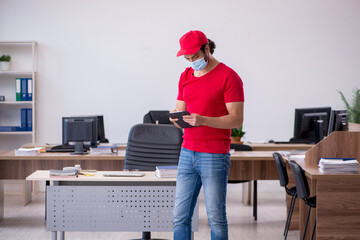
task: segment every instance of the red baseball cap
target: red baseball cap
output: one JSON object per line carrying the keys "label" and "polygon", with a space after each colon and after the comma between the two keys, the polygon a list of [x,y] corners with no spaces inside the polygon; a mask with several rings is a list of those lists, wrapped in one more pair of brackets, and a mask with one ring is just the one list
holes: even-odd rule
{"label": "red baseball cap", "polygon": [[185,34],[181,37],[179,41],[180,45],[181,48],[177,54],[177,58],[178,56],[187,55],[191,55],[196,53],[200,50],[201,46],[209,42],[208,41],[208,40],[204,33],[200,31],[189,31],[189,32]]}

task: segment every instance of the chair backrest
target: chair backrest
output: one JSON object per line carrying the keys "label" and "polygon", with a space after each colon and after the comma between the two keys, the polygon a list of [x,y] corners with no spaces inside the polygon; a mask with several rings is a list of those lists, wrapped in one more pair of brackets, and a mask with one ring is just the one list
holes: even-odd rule
{"label": "chair backrest", "polygon": [[252,147],[248,145],[242,144],[232,144],[234,143],[230,144],[230,149],[234,149],[236,151],[253,151]]}
{"label": "chair backrest", "polygon": [[289,179],[288,181],[288,176],[285,163],[282,157],[278,152],[275,152],[271,155],[273,155],[276,165],[279,177],[280,183],[280,184],[282,187],[286,187],[288,185]]}
{"label": "chair backrest", "polygon": [[292,159],[289,163],[289,164],[294,176],[296,187],[298,197],[302,199],[307,199],[309,196],[309,188],[307,180],[305,176],[304,170],[293,160]]}
{"label": "chair backrest", "polygon": [[152,110],[145,114],[143,119],[143,123],[150,123],[154,124],[158,122],[158,124],[172,124],[172,123],[169,119],[169,111],[161,110]]}
{"label": "chair backrest", "polygon": [[144,171],[151,171],[155,170],[156,166],[177,165],[181,148],[182,140],[182,130],[172,125],[141,124],[137,124],[130,129],[125,158],[125,169],[138,169]]}

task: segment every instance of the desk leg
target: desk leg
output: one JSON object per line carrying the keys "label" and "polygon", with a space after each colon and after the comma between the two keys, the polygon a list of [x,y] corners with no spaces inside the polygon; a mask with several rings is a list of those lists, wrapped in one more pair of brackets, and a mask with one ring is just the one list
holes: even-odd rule
{"label": "desk leg", "polygon": [[57,232],[56,231],[52,231],[52,240],[57,240]]}
{"label": "desk leg", "polygon": [[60,231],[59,234],[59,239],[61,240],[65,240],[65,232],[64,231]]}
{"label": "desk leg", "polygon": [[0,180],[0,221],[2,221],[4,217],[4,184],[2,180]]}
{"label": "desk leg", "polygon": [[242,197],[243,203],[245,206],[250,205],[251,205],[251,190],[252,192],[251,186],[251,182],[245,182],[241,185],[243,186]]}
{"label": "desk leg", "polygon": [[47,186],[50,186],[50,181],[46,181],[45,192],[45,222],[46,224],[47,216]]}
{"label": "desk leg", "polygon": [[257,221],[257,180],[254,180],[253,195],[253,212],[254,220]]}
{"label": "desk leg", "polygon": [[24,180],[23,183],[23,188],[24,202],[24,206],[25,206],[29,203],[30,203],[32,199],[31,198],[31,189],[32,181],[28,181]]}

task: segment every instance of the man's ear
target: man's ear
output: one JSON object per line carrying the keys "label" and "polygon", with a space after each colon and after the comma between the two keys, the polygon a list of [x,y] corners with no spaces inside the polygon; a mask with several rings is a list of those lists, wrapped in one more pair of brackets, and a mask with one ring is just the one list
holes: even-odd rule
{"label": "man's ear", "polygon": [[206,54],[209,55],[210,55],[210,49],[209,44],[206,44],[205,49]]}

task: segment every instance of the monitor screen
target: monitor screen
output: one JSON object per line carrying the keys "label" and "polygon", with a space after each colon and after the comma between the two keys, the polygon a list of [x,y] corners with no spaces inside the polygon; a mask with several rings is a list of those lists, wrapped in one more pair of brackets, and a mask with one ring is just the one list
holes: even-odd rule
{"label": "monitor screen", "polygon": [[80,142],[86,147],[97,147],[97,117],[63,117],[63,145],[75,145]]}
{"label": "monitor screen", "polygon": [[331,109],[330,107],[321,107],[319,108],[309,108],[295,109],[295,120],[294,133],[294,137],[290,142],[307,143],[316,143],[323,139],[326,135],[328,131],[329,120]]}
{"label": "monitor screen", "polygon": [[347,131],[348,129],[348,114],[347,110],[332,110],[331,113],[329,122],[328,135],[332,132],[335,131]]}

